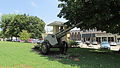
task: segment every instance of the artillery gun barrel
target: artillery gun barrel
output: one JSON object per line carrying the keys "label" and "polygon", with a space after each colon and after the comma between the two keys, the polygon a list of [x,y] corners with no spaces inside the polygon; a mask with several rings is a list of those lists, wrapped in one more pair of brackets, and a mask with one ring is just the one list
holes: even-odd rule
{"label": "artillery gun barrel", "polygon": [[55,34],[56,36],[56,38],[61,38],[66,35],[66,33],[75,27],[76,27],[83,23],[84,22],[81,22],[77,24],[72,26],[72,27],[69,28],[61,32],[59,32]]}

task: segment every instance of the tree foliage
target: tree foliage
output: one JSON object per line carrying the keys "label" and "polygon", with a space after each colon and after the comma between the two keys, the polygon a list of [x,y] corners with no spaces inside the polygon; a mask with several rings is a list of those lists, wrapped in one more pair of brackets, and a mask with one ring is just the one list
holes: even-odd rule
{"label": "tree foliage", "polygon": [[84,22],[78,27],[82,29],[87,29],[98,28],[96,29],[101,30],[113,33],[120,33],[120,0],[59,0],[61,3],[57,6],[60,8],[62,8],[59,14],[58,13],[58,17],[62,18],[60,17],[62,17],[66,19],[67,20],[69,21],[64,24],[67,24],[69,26],[74,25],[72,24],[76,24],[82,22]]}
{"label": "tree foliage", "polygon": [[44,20],[43,22],[40,18],[39,18],[36,16],[31,16],[24,14],[6,14],[8,15],[3,15],[1,19],[1,27],[3,31],[3,33],[5,36],[6,37],[14,37],[12,36],[17,37],[19,37],[18,33],[19,34],[21,32],[23,31],[21,30],[27,30],[30,34],[31,32],[31,38],[41,38],[41,33],[45,32],[44,28],[45,26]]}
{"label": "tree foliage", "polygon": [[11,28],[12,28],[11,23],[15,15],[16,14],[7,14],[9,15],[4,15],[2,16],[0,24],[2,25],[0,25],[2,29],[2,33],[5,37],[9,38],[7,37],[12,37],[13,34],[11,33],[14,31],[10,32]]}
{"label": "tree foliage", "polygon": [[28,41],[26,40],[30,39],[31,34],[26,31],[28,30],[21,30],[23,31],[18,34],[21,40],[23,40]]}
{"label": "tree foliage", "polygon": [[4,34],[3,36],[3,31],[0,31],[0,38],[5,38]]}
{"label": "tree foliage", "polygon": [[2,38],[2,32],[0,30],[0,38]]}

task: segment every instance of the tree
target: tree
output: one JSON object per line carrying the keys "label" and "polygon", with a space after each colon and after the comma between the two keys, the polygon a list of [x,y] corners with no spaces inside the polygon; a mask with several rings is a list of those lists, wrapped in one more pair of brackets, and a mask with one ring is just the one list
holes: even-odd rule
{"label": "tree", "polygon": [[3,34],[3,31],[0,31],[0,38],[5,38]]}
{"label": "tree", "polygon": [[0,38],[2,38],[2,32],[0,30]]}
{"label": "tree", "polygon": [[69,21],[65,23],[66,25],[71,26],[71,25],[76,24],[82,22],[83,22],[78,28],[84,29],[88,29],[97,28],[99,30],[101,30],[113,33],[119,33],[120,35],[120,8],[119,10],[120,6],[120,0],[59,0],[59,1],[63,2],[59,4],[58,7],[61,8],[62,8],[59,14],[58,13],[58,17],[62,18],[60,17],[62,17],[66,19],[67,20]]}
{"label": "tree", "polygon": [[31,16],[24,14],[18,14],[14,15],[10,14],[12,15],[3,15],[1,21],[1,27],[3,31],[3,34],[7,37],[13,37],[13,36],[15,37],[19,37],[18,33],[19,34],[21,32],[23,31],[21,30],[27,30],[30,34],[31,32],[31,38],[41,38],[41,33],[45,32],[44,28],[45,26],[44,20],[43,22],[40,18],[39,18],[36,16]]}
{"label": "tree", "polygon": [[30,38],[31,34],[26,31],[28,30],[21,30],[23,31],[18,34],[21,40],[25,40],[26,41]]}
{"label": "tree", "polygon": [[44,33],[46,31],[44,29],[45,25],[44,21],[35,16],[36,17],[32,16],[30,16],[28,17],[29,21],[29,25],[27,27],[28,33],[29,31],[32,35],[32,38],[42,38],[41,33]]}
{"label": "tree", "polygon": [[2,35],[7,38],[10,37],[12,37],[14,35],[12,34],[13,30],[11,33],[10,29],[12,28],[11,23],[11,22],[14,18],[15,14],[6,14],[8,15],[4,15],[2,16],[0,24],[2,24],[0,26],[2,29]]}

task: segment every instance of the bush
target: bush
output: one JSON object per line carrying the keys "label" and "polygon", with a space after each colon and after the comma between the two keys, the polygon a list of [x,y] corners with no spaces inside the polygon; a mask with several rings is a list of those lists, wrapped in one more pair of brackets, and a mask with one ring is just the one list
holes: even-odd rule
{"label": "bush", "polygon": [[21,40],[25,40],[26,43],[28,40],[31,36],[32,35],[25,30],[21,30],[23,31],[19,33],[20,38]]}
{"label": "bush", "polygon": [[69,41],[68,42],[69,47],[71,47],[75,46],[75,48],[78,44],[79,43],[72,40],[71,40]]}

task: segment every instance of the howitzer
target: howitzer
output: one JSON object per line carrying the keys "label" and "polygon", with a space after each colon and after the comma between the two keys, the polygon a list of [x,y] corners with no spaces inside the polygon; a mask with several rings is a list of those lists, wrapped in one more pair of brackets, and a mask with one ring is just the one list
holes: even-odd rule
{"label": "howitzer", "polygon": [[65,30],[63,30],[55,34],[48,34],[45,38],[43,43],[42,41],[41,50],[43,54],[48,54],[48,53],[51,47],[52,48],[59,48],[61,53],[63,53],[63,54],[67,52],[68,45],[66,41],[62,41],[62,39],[61,38],[65,36],[67,32],[74,28],[75,27],[79,26],[79,25],[83,23],[81,22],[77,24],[72,26]]}

